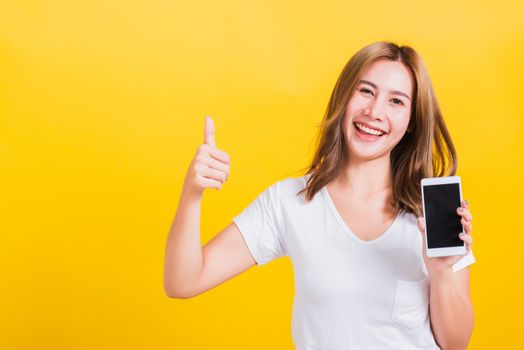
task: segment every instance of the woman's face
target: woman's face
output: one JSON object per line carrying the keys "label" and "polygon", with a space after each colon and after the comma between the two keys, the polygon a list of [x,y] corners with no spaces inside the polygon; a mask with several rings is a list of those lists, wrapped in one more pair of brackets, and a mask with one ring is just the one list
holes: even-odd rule
{"label": "woman's face", "polygon": [[413,81],[409,70],[400,62],[380,59],[374,62],[364,73],[355,91],[348,102],[344,119],[345,138],[348,149],[350,159],[372,160],[386,155],[389,157],[390,152],[401,139],[406,132],[410,117]]}

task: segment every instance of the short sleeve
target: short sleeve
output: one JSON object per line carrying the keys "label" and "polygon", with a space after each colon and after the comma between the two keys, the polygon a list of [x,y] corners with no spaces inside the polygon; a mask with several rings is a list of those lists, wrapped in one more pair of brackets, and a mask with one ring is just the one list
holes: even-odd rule
{"label": "short sleeve", "polygon": [[470,252],[463,257],[453,265],[453,272],[456,272],[474,263],[476,260],[473,254],[472,250],[470,250]]}
{"label": "short sleeve", "polygon": [[239,229],[253,257],[258,265],[263,265],[279,257],[286,255],[285,245],[283,238],[283,225],[282,204],[279,197],[278,188],[278,182],[269,187],[255,198],[244,210],[232,219]]}

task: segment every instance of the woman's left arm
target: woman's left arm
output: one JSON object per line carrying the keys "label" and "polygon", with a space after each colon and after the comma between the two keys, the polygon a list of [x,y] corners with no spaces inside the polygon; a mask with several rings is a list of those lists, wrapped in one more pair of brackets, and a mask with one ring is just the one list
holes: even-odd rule
{"label": "woman's left arm", "polygon": [[[432,330],[436,341],[443,350],[462,350],[467,348],[473,330],[474,316],[470,293],[470,272],[468,266],[453,273],[453,265],[463,257],[459,256],[437,257],[428,258],[425,251],[425,242],[424,240],[423,251],[424,260],[430,277],[430,294],[429,311]],[[467,254],[471,251],[473,239],[471,235],[472,227],[471,223],[472,217],[466,201],[464,201],[461,207],[457,209],[457,214],[462,216],[461,222],[465,231],[465,235],[459,237],[466,242]],[[425,241],[425,232],[423,219],[419,217],[419,228]]]}
{"label": "woman's left arm", "polygon": [[474,318],[473,309],[469,292],[469,268],[467,267],[457,272],[449,271],[445,272],[437,276],[430,277],[430,300],[429,311],[432,330],[436,341],[443,350],[467,349],[468,344],[473,330]]}

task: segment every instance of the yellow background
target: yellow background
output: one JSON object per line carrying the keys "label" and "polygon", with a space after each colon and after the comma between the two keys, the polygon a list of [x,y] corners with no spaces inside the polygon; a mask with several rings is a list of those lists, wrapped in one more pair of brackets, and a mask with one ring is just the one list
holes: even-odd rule
{"label": "yellow background", "polygon": [[313,140],[338,74],[351,55],[366,44],[383,39],[414,46],[424,58],[459,155],[459,172],[474,218],[474,250],[478,261],[471,269],[471,286],[476,318],[470,349],[515,349],[522,345],[522,253],[524,241],[520,227],[524,144],[522,92],[524,51],[523,5],[516,1],[365,1],[309,2],[255,1],[190,1],[1,1],[0,6],[0,152],[1,209],[0,232],[0,349],[291,349],[291,312],[294,291],[292,266],[288,257],[253,269],[191,300],[172,300],[164,295],[162,280],[165,239],[176,209],[186,169],[203,137],[204,116],[209,113],[215,120],[217,146],[231,155],[231,177],[222,190],[207,190],[202,205],[202,243],[207,242],[269,185],[288,176],[298,176],[313,155]]}

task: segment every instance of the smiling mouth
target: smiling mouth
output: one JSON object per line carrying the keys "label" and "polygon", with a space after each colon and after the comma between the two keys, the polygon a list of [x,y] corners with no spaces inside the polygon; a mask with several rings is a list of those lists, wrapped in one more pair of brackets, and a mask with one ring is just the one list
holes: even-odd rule
{"label": "smiling mouth", "polygon": [[369,128],[357,122],[355,122],[353,123],[357,130],[368,135],[376,136],[378,137],[383,135],[387,133],[384,132],[379,130]]}

